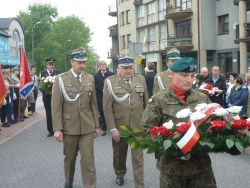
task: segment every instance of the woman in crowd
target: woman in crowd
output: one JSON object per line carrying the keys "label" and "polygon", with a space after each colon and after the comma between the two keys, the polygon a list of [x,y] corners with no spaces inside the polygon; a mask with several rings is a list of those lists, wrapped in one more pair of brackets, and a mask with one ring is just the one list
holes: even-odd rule
{"label": "woman in crowd", "polygon": [[238,77],[238,74],[236,73],[230,73],[229,76],[229,81],[225,84],[227,85],[227,89],[225,99],[226,106],[228,106],[228,102],[231,90],[233,88],[235,81],[236,77]]}
{"label": "woman in crowd", "polygon": [[248,93],[248,89],[247,87],[244,83],[242,78],[241,77],[237,77],[235,80],[235,83],[231,90],[228,101],[228,105],[229,107],[234,106],[242,106],[241,112],[239,113],[240,117],[246,117],[247,115],[247,111]]}

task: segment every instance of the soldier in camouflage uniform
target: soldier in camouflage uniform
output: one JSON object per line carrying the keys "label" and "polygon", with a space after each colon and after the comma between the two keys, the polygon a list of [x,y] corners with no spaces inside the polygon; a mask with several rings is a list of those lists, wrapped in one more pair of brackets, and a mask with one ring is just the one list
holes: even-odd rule
{"label": "soldier in camouflage uniform", "polygon": [[[157,125],[161,125],[165,122],[171,120],[175,123],[179,123],[176,117],[177,112],[185,108],[189,108],[193,111],[197,104],[210,102],[209,98],[204,94],[198,91],[195,91],[191,89],[195,74],[196,67],[192,58],[181,58],[183,59],[176,60],[171,67],[171,74],[173,81],[170,86],[161,92],[159,92],[153,96],[151,100],[147,106],[143,115],[142,122],[143,127],[147,130]],[[216,184],[211,165],[211,161],[208,155],[206,153],[205,155],[193,156],[189,159],[184,160],[181,156],[177,158],[168,156],[163,156],[157,161],[157,166],[160,171],[160,188],[216,188]]]}
{"label": "soldier in camouflage uniform", "polygon": [[166,63],[167,69],[167,70],[157,74],[154,79],[153,94],[157,93],[157,92],[161,91],[167,87],[168,86],[169,86],[172,81],[172,80],[170,76],[170,67],[174,61],[180,58],[180,51],[178,49],[174,48],[172,48],[165,54],[167,59]]}
{"label": "soldier in camouflage uniform", "polygon": [[[146,84],[144,77],[138,75],[134,75],[133,64],[134,66],[134,58],[120,58],[118,61],[119,70],[119,74],[110,77],[106,79],[104,84],[103,101],[104,114],[106,121],[107,126],[111,133],[112,137],[113,155],[113,166],[117,177],[116,180],[116,184],[120,185],[124,185],[124,177],[126,173],[126,160],[127,156],[128,144],[126,139],[120,137],[120,125],[125,124],[129,125],[134,128],[138,128],[141,129],[141,120],[143,112],[146,106],[148,100],[148,96]],[[140,150],[131,150],[132,158],[132,162],[135,186],[137,188],[144,188],[143,171],[143,152]]]}

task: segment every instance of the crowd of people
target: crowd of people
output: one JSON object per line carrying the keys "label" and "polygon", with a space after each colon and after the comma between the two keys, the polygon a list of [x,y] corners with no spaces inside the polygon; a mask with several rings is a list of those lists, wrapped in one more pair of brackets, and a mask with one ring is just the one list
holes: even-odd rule
{"label": "crowd of people", "polygon": [[7,96],[4,98],[2,106],[0,109],[1,120],[1,124],[0,128],[1,130],[1,127],[9,127],[12,125],[23,121],[30,116],[32,116],[38,114],[36,110],[36,102],[38,95],[38,91],[37,86],[38,78],[36,74],[36,70],[34,66],[30,67],[31,72],[30,72],[32,79],[34,83],[34,89],[26,99],[23,99],[20,95],[19,91],[20,77],[20,71],[19,67],[14,67],[12,68],[10,67],[2,69],[1,68],[2,72],[3,78],[7,93]]}
{"label": "crowd of people", "polygon": [[[107,62],[103,61],[98,62],[98,71],[94,76],[87,74],[85,71],[88,58],[85,49],[80,48],[70,52],[70,63],[72,67],[68,72],[60,74],[54,68],[55,59],[46,59],[46,70],[41,73],[43,77],[56,76],[51,95],[43,93],[43,100],[46,113],[48,137],[53,136],[60,142],[64,144],[63,155],[64,153],[65,188],[72,188],[74,178],[75,164],[78,152],[81,156],[82,181],[85,187],[96,187],[96,173],[94,159],[94,139],[100,134],[104,137],[108,130],[112,138],[113,156],[113,167],[116,175],[115,184],[122,186],[124,182],[124,178],[127,172],[126,163],[128,147],[127,139],[121,137],[121,130],[120,125],[125,124],[140,130],[148,130],[153,127],[160,125],[166,121],[172,120],[179,109],[188,107],[192,108],[195,103],[208,102],[219,103],[222,107],[243,106],[239,116],[246,118],[250,116],[250,99],[249,95],[250,83],[250,70],[243,76],[236,73],[230,73],[227,79],[221,74],[219,66],[213,66],[210,73],[207,67],[202,67],[198,74],[194,58],[188,57],[181,58],[180,50],[173,48],[165,53],[167,70],[156,75],[156,67],[154,63],[148,63],[145,69],[145,77],[134,73],[134,59],[129,57],[122,57],[118,59],[117,75],[108,70]],[[211,161],[208,155],[203,156],[195,156],[188,160],[183,160],[164,156],[157,161],[157,167],[160,171],[160,188],[189,187],[217,187],[211,165]],[[27,105],[28,115],[36,115],[37,83],[37,79],[35,68],[31,66],[31,73],[35,88],[27,100],[19,99],[19,68],[3,69],[3,75],[8,94],[1,109],[1,117],[2,127],[7,127],[27,117],[24,113]],[[134,182],[136,188],[144,188],[144,175],[143,152],[139,150],[131,150]],[[198,90],[206,84],[216,88],[215,92],[204,94]]]}

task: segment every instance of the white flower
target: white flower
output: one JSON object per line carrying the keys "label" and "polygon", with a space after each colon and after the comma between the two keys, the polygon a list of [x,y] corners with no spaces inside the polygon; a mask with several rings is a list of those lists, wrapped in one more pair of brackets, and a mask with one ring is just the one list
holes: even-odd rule
{"label": "white flower", "polygon": [[227,114],[229,112],[225,109],[223,108],[220,108],[216,109],[213,113],[214,115],[219,116],[223,116]]}
{"label": "white flower", "polygon": [[46,79],[45,78],[44,83],[47,83],[49,81]]}
{"label": "white flower", "polygon": [[163,126],[167,128],[167,129],[171,129],[174,125],[172,120],[169,121],[164,123],[163,122]]}
{"label": "white flower", "polygon": [[191,113],[190,109],[188,108],[186,108],[182,110],[178,112],[177,111],[176,117],[179,119],[183,118],[187,118]]}
{"label": "white flower", "polygon": [[44,77],[40,78],[43,80],[46,78]]}
{"label": "white flower", "polygon": [[227,110],[228,112],[236,114],[239,114],[242,108],[242,106],[231,106],[233,107],[229,107]]}
{"label": "white flower", "polygon": [[241,119],[239,115],[236,115],[232,117],[234,120],[240,120]]}
{"label": "white flower", "polygon": [[190,115],[190,121],[193,122],[199,120],[200,120],[206,116],[207,115],[199,111],[197,111],[193,113]]}
{"label": "white flower", "polygon": [[205,109],[208,105],[207,103],[200,103],[202,104],[198,104],[195,108],[196,111],[201,111]]}
{"label": "white flower", "polygon": [[247,120],[246,118],[247,122],[250,122],[250,116]]}

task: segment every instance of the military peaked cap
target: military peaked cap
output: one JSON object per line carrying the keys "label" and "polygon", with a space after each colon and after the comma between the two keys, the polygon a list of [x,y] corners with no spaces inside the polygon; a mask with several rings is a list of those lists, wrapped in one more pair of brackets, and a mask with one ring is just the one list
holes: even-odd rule
{"label": "military peaked cap", "polygon": [[46,64],[54,64],[55,63],[55,59],[53,58],[49,58],[45,60]]}
{"label": "military peaked cap", "polygon": [[87,57],[86,50],[82,48],[77,48],[79,49],[74,50],[71,52],[70,53],[70,59],[73,60],[81,62],[83,62],[87,61],[88,58]]}
{"label": "military peaked cap", "polygon": [[173,60],[177,59],[180,59],[180,51],[179,50],[175,48],[172,48],[166,52],[165,55],[167,59],[175,59]]}
{"label": "military peaked cap", "polygon": [[190,57],[184,57],[180,59],[178,59],[172,64],[170,68],[172,70],[170,71],[177,72],[195,72],[196,70],[196,60],[194,58]]}
{"label": "military peaked cap", "polygon": [[118,65],[123,66],[123,67],[130,66],[134,65],[134,59],[131,57],[121,57],[123,58],[119,58],[118,61]]}

